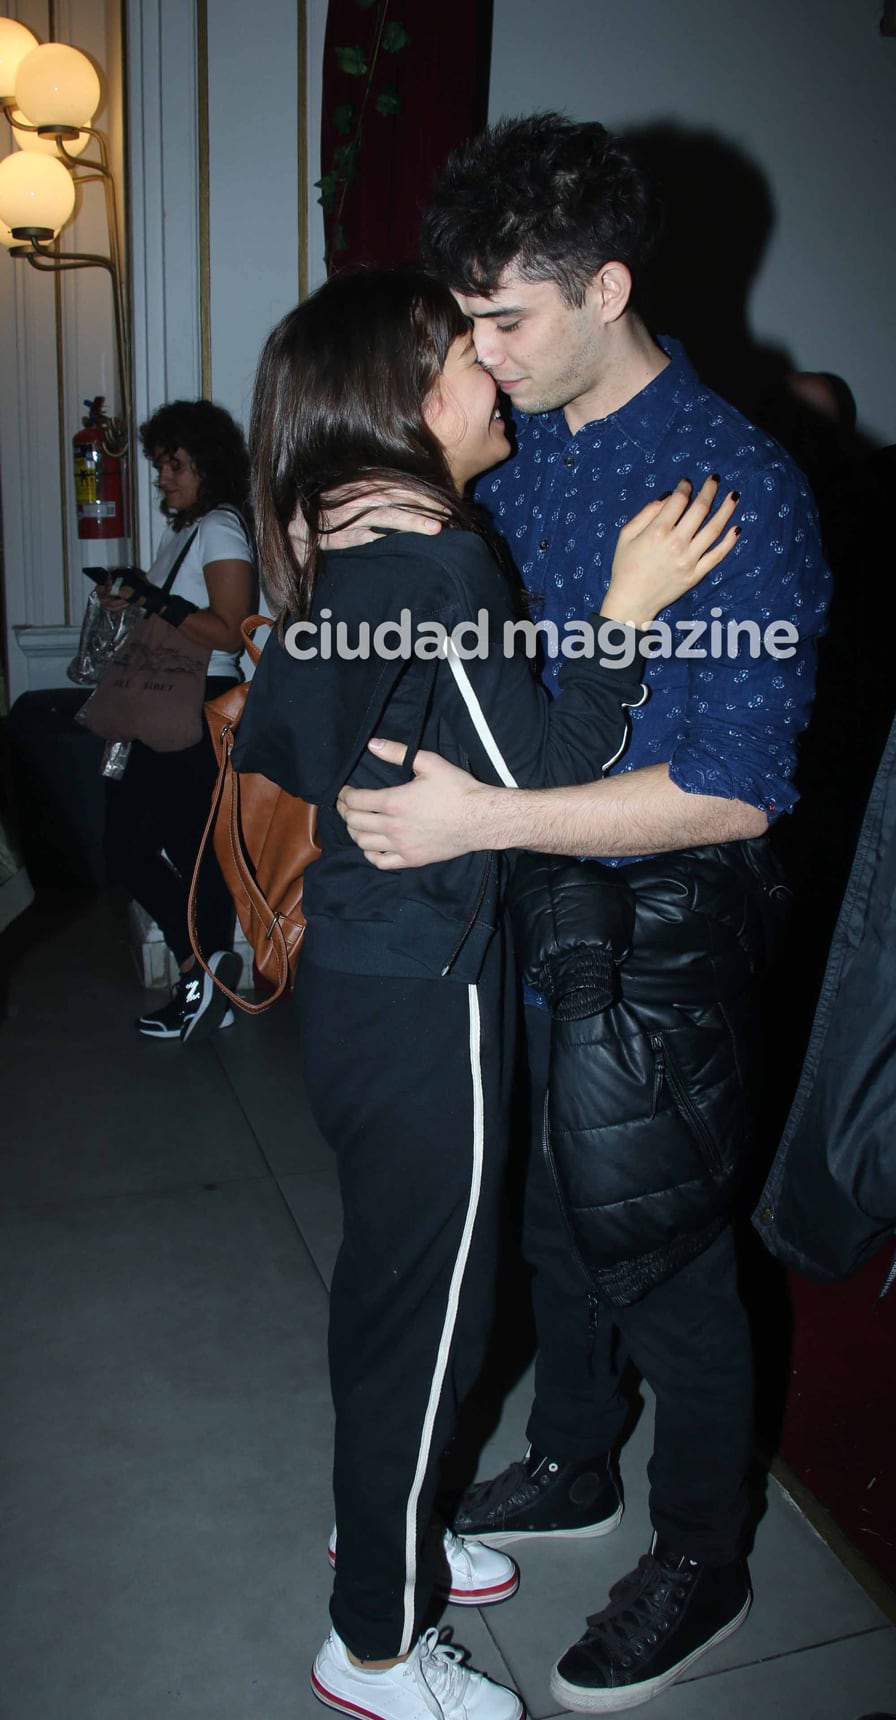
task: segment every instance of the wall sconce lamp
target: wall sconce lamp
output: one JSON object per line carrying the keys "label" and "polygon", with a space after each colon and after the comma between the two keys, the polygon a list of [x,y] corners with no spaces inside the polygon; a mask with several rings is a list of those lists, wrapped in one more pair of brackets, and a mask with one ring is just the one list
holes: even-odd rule
{"label": "wall sconce lamp", "polygon": [[[0,244],[41,273],[100,267],[109,273],[112,291],[118,381],[125,440],[130,424],[130,338],[115,184],[108,163],[107,139],[90,123],[101,99],[99,78],[90,60],[75,48],[55,42],[39,45],[30,31],[13,19],[0,18],[0,108],[5,112],[17,149],[0,162]],[[109,255],[61,251],[57,237],[74,212],[77,187],[95,182],[103,185]],[[89,158],[84,153],[92,142],[96,153]]]}

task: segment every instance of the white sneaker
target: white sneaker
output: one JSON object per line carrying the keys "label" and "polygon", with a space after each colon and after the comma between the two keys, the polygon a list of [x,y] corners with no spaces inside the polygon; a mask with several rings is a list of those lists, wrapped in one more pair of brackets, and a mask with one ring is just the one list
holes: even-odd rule
{"label": "white sneaker", "polygon": [[[448,1528],[434,1522],[430,1527],[424,1543],[426,1559],[432,1573],[434,1590],[439,1597],[455,1605],[480,1607],[498,1603],[511,1597],[519,1587],[519,1570],[511,1557],[475,1540],[462,1540]],[[335,1570],[337,1533],[334,1526],[328,1542],[328,1555],[331,1565]]]}
{"label": "white sneaker", "polygon": [[465,1665],[463,1650],[439,1639],[437,1630],[429,1630],[418,1640],[407,1659],[387,1671],[371,1671],[355,1666],[349,1659],[342,1640],[332,1629],[313,1665],[310,1682],[316,1698],[329,1707],[366,1720],[420,1720],[428,1713],[440,1720],[523,1720],[524,1710],[518,1695]]}

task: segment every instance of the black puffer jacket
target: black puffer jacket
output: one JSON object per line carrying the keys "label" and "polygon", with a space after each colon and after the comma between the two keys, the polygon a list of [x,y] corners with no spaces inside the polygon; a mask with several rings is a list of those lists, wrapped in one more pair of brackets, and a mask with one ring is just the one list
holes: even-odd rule
{"label": "black puffer jacket", "polygon": [[533,855],[521,856],[510,894],[516,935],[528,982],[546,993],[552,1016],[549,1093],[546,1102],[544,1144],[577,1253],[595,1295],[612,1306],[632,1303],[707,1247],[725,1223],[752,1126],[756,1082],[755,983],[790,896],[765,839],[690,849],[619,868]]}

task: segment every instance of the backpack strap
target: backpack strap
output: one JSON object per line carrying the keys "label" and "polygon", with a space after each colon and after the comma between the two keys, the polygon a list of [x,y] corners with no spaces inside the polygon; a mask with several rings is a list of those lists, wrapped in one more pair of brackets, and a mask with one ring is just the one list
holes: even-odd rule
{"label": "backpack strap", "polygon": [[175,579],[198,533],[198,523],[189,534],[160,589],[165,596],[170,593]]}
{"label": "backpack strap", "polygon": [[[254,880],[250,862],[244,848],[240,831],[239,778],[232,765],[232,728],[227,724],[222,734],[222,755],[209,815],[198,851],[191,882],[188,903],[188,928],[193,951],[202,968],[233,1004],[246,1013],[255,1015],[263,1013],[281,998],[288,989],[290,979],[288,954],[278,912],[271,907]],[[273,993],[260,1003],[252,1003],[226,986],[210,969],[199,945],[197,921],[197,895],[200,870],[224,799],[229,799],[228,833],[231,851],[243,896],[253,914],[265,928],[275,954],[277,967],[277,984]]]}
{"label": "backpack strap", "polygon": [[[232,1003],[247,1014],[258,1015],[272,1007],[287,991],[290,979],[288,951],[277,911],[271,907],[255,880],[251,862],[246,852],[241,832],[239,775],[232,764],[233,734],[238,719],[226,720],[220,732],[220,762],[209,813],[195,862],[188,900],[188,928],[193,951],[202,968]],[[199,945],[197,919],[197,898],[200,869],[225,802],[229,845],[244,901],[253,915],[265,929],[276,957],[277,983],[274,992],[260,1003],[252,1003],[230,989],[211,971]],[[255,615],[245,619],[240,627],[247,653],[256,665],[263,649],[254,642],[253,633],[261,624],[271,629],[275,624],[271,618]]]}

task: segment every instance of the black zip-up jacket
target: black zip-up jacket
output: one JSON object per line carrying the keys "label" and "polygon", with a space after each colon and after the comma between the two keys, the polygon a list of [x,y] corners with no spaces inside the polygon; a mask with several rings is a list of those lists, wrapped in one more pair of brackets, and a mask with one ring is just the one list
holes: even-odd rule
{"label": "black zip-up jacket", "polygon": [[[873,1255],[887,1234],[896,1232],[896,725],[894,721],[872,789],[833,940],[800,1081],[777,1155],[752,1220],[766,1245],[779,1260],[812,1278],[831,1281],[848,1277]],[[896,1260],[888,1281],[896,1276]]]}
{"label": "black zip-up jacket", "polygon": [[[561,697],[551,700],[522,651],[504,655],[504,628],[521,619],[509,582],[483,539],[468,531],[443,530],[435,539],[412,533],[391,534],[366,546],[325,553],[316,585],[311,624],[330,624],[333,651],[322,655],[323,635],[303,632],[296,641],[300,650],[317,653],[300,662],[273,636],[264,648],[241,722],[233,760],[239,771],[257,771],[317,806],[321,855],[306,875],[303,904],[309,924],[302,959],[345,971],[475,981],[500,914],[501,870],[494,853],[472,853],[451,861],[394,873],[377,871],[354,844],[334,806],[342,785],[381,787],[412,779],[410,761],[418,748],[431,749],[485,782],[532,787],[593,781],[620,756],[628,736],[627,708],[644,700],[637,644],[631,666],[602,667],[598,656],[567,660],[560,676]],[[356,649],[362,625],[400,624],[403,610],[429,655],[387,658],[374,652],[346,661],[336,650],[336,623],[344,623],[348,648]],[[451,636],[460,623],[475,623],[484,610],[487,654],[459,661],[455,651],[435,657],[435,621]],[[400,772],[366,750],[367,740],[377,734],[408,743],[409,761]],[[458,641],[465,651],[478,643],[469,633]]]}

